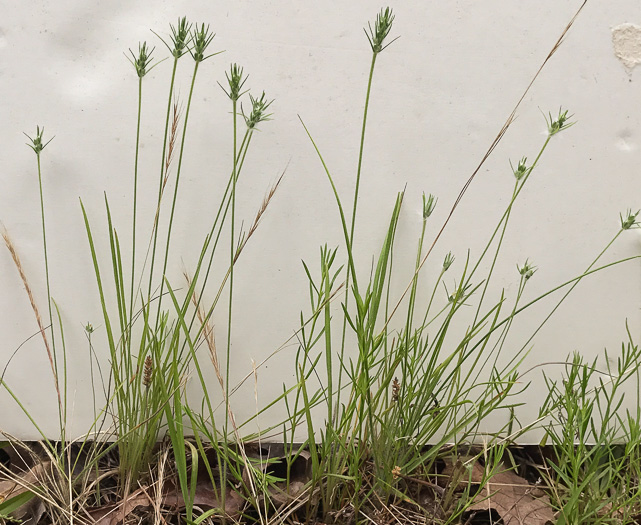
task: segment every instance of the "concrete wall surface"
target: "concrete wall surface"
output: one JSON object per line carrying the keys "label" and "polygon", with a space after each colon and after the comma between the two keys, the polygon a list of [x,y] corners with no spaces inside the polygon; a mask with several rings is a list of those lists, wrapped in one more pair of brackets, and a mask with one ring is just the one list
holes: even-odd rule
{"label": "concrete wall surface", "polygon": [[[320,245],[339,246],[339,260],[346,261],[341,225],[332,189],[300,119],[307,125],[351,214],[365,95],[372,53],[363,30],[381,7],[369,1],[110,1],[64,0],[23,3],[0,0],[0,219],[11,239],[45,326],[49,326],[36,155],[24,144],[43,125],[45,141],[56,136],[40,155],[51,295],[59,309],[67,351],[69,423],[73,436],[86,432],[104,395],[97,364],[108,383],[109,355],[99,297],[79,200],[83,202],[94,230],[101,270],[109,284],[106,306],[115,313],[104,196],[108,198],[121,245],[126,281],[130,280],[132,203],[139,79],[127,57],[144,40],[154,48],[155,63],[170,55],[154,31],[166,39],[179,16],[209,25],[216,35],[209,49],[221,53],[200,63],[191,103],[167,277],[174,287],[185,291],[183,270],[192,275],[203,239],[210,227],[232,166],[231,104],[220,87],[231,62],[238,62],[249,75],[246,86],[255,97],[265,90],[273,116],[254,134],[237,189],[236,234],[249,228],[269,187],[285,172],[282,182],[235,268],[230,380],[235,385],[261,365],[231,400],[237,419],[243,421],[295,380],[299,312],[309,312],[308,283],[301,260],[317,273]],[[552,138],[514,207],[484,304],[495,304],[505,290],[507,312],[513,304],[520,280],[516,267],[529,259],[538,269],[524,291],[523,304],[583,272],[620,229],[619,214],[641,208],[641,12],[638,0],[588,2],[523,100],[509,129],[477,174],[424,267],[419,284],[419,302],[424,308],[446,252],[457,256],[436,296],[442,304],[464,271],[467,254],[476,261],[511,199],[515,183],[510,165],[525,156],[531,164],[548,136],[544,116],[566,108],[577,124]],[[396,302],[411,279],[422,222],[422,192],[438,196],[437,207],[427,224],[425,247],[431,245],[457,197],[582,1],[551,0],[433,1],[404,0],[392,5],[396,17],[388,40],[401,36],[378,56],[372,85],[354,246],[360,279],[365,282],[383,240],[397,191],[406,190],[395,245],[390,303]],[[531,342],[526,342],[562,296],[563,290],[536,304],[517,319],[503,349],[505,359],[527,346],[522,384],[531,382],[518,416],[523,424],[534,419],[545,393],[542,371],[560,380],[565,357],[577,350],[591,361],[607,347],[614,360],[627,338],[626,323],[637,344],[641,338],[641,262],[638,258],[583,279]],[[46,435],[57,436],[57,401],[48,357],[26,291],[11,254],[3,245],[0,254],[0,369],[7,384]],[[137,280],[148,245],[155,209],[172,59],[153,68],[143,80],[138,186]],[[0,430],[31,440],[39,434],[7,390],[0,390]],[[621,233],[596,266],[641,254],[641,235],[635,230]],[[186,55],[178,64],[175,93],[185,116],[194,59]],[[204,301],[213,302],[230,256],[227,229]],[[212,319],[223,364],[227,338],[227,286]],[[262,429],[283,417],[284,405],[258,418]],[[488,420],[484,430],[500,429],[506,422],[504,412]],[[93,324],[92,344],[99,363],[92,361],[84,326]],[[452,326],[452,342],[465,331],[466,321]],[[200,392],[192,377],[187,394],[197,400]],[[57,352],[61,356],[60,328],[54,311]],[[213,373],[206,369],[216,399],[221,399]],[[636,404],[636,387],[630,386],[625,403]],[[340,296],[331,305],[336,318],[341,315]],[[480,269],[477,285],[491,262],[491,255]],[[400,330],[402,320],[394,318],[389,327]],[[170,192],[178,161],[170,169]],[[169,213],[163,210],[162,233]]]}

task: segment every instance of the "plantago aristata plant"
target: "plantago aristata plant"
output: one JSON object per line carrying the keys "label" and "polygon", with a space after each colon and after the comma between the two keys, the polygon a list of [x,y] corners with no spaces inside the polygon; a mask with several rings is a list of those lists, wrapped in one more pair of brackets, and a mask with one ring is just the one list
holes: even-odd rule
{"label": "plantago aristata plant", "polygon": [[[138,55],[131,52],[133,65],[138,79],[138,119],[135,152],[131,268],[129,295],[125,292],[121,250],[118,235],[113,225],[107,200],[106,205],[114,280],[113,284],[118,306],[118,333],[114,329],[105,302],[105,287],[100,272],[92,233],[84,206],[85,222],[103,309],[103,316],[110,348],[112,375],[114,379],[113,395],[119,440],[123,488],[126,493],[146,470],[155,444],[158,439],[162,416],[167,415],[173,421],[172,400],[181,395],[187,363],[180,349],[183,344],[180,327],[176,328],[161,305],[169,256],[170,244],[190,110],[199,65],[213,54],[205,55],[215,35],[204,24],[194,30],[184,17],[176,27],[172,26],[171,46],[165,42],[174,58],[171,78],[165,127],[157,208],[152,227],[151,260],[147,298],[135,287],[136,273],[137,188],[140,142],[140,121],[142,102],[142,81],[148,71],[160,62],[152,63],[151,51],[146,43],[140,44]],[[175,183],[159,286],[159,295],[152,310],[152,291],[161,204],[171,159],[179,132],[177,122],[179,111],[175,103],[171,128],[169,125],[178,60],[187,53],[195,60],[189,94],[184,114]],[[132,327],[137,320],[141,321],[140,339],[134,343]],[[182,424],[170,426],[176,433]]]}
{"label": "plantago aristata plant", "polygon": [[639,428],[638,409],[623,408],[624,396],[623,385],[631,380],[639,391],[639,370],[641,366],[641,351],[633,342],[628,328],[628,342],[623,344],[620,356],[614,361],[606,350],[601,368],[597,359],[589,363],[577,353],[568,358],[563,379],[559,382],[545,375],[548,395],[541,409],[541,414],[550,414],[544,440],[553,446],[554,453],[542,473],[549,487],[554,507],[558,510],[559,517],[557,523],[565,525],[623,523],[632,523],[640,508],[641,489],[638,482],[638,462],[641,451]]}
{"label": "plantago aristata plant", "polygon": [[[366,33],[373,53],[365,101],[351,223],[347,218],[331,172],[307,126],[303,125],[318,156],[335,198],[344,235],[346,295],[342,307],[343,332],[338,357],[338,382],[334,381],[332,330],[329,299],[342,267],[336,270],[336,251],[321,250],[320,281],[314,279],[308,265],[304,266],[310,282],[311,322],[302,322],[297,361],[297,380],[301,386],[289,411],[293,428],[302,423],[297,416],[301,405],[306,411],[308,442],[315,473],[312,486],[319,491],[318,503],[309,507],[309,516],[326,515],[348,504],[358,516],[366,505],[385,507],[392,497],[406,498],[400,473],[431,470],[443,445],[475,439],[486,416],[501,410],[508,414],[506,426],[498,431],[514,436],[514,411],[517,403],[511,400],[528,385],[519,386],[518,367],[532,338],[505,365],[499,360],[515,316],[554,291],[565,287],[567,296],[583,278],[610,265],[597,268],[597,262],[619,234],[614,238],[581,275],[522,305],[524,288],[537,270],[529,261],[518,267],[519,285],[515,300],[507,314],[505,292],[486,306],[489,289],[514,206],[553,138],[575,124],[567,110],[560,109],[557,116],[546,116],[547,136],[531,164],[525,156],[510,170],[514,176],[511,200],[476,261],[469,256],[453,286],[446,286],[445,302],[436,296],[445,273],[453,266],[454,256],[447,254],[425,310],[418,315],[423,324],[415,326],[419,273],[473,178],[513,120],[514,111],[457,199],[450,214],[426,251],[424,245],[427,224],[436,204],[436,197],[423,195],[423,222],[418,244],[414,274],[399,302],[389,303],[391,264],[400,207],[407,196],[400,193],[393,207],[388,229],[368,283],[361,282],[353,255],[356,215],[364,153],[364,142],[374,67],[378,54],[385,49],[394,18],[391,10],[384,8]],[[462,335],[450,328],[468,305],[474,305],[473,317]],[[404,298],[408,302],[401,332],[391,332],[388,327]],[[311,408],[319,403],[326,409],[326,420],[319,428],[313,425]],[[319,376],[319,363],[325,363],[325,373],[317,391],[311,389],[310,378]],[[621,218],[622,230],[633,226],[637,217],[630,213]],[[489,257],[489,269],[484,277],[476,275]],[[324,361],[313,350],[318,343],[323,345]],[[324,317],[317,312],[324,303],[327,312]],[[557,42],[546,62],[558,47]]]}
{"label": "plantago aristata plant", "polygon": [[[114,327],[105,302],[106,289],[100,271],[91,228],[84,208],[86,227],[95,270],[112,360],[113,391],[123,492],[127,493],[144,474],[160,430],[165,425],[172,444],[179,486],[185,502],[187,519],[192,520],[195,476],[201,460],[208,472],[212,472],[207,461],[185,438],[184,419],[189,416],[197,431],[206,436],[218,452],[218,464],[225,466],[220,472],[220,479],[212,476],[212,482],[219,492],[224,507],[228,470],[236,483],[241,480],[244,459],[230,448],[230,441],[240,441],[229,404],[234,266],[248,240],[253,234],[278,185],[274,186],[249,230],[238,233],[236,229],[236,185],[254,133],[261,122],[268,120],[271,102],[263,93],[257,97],[249,95],[249,110],[243,110],[242,98],[248,93],[244,86],[247,79],[239,65],[233,65],[227,75],[228,86],[224,90],[232,104],[233,146],[230,177],[209,233],[203,241],[193,275],[189,278],[187,290],[179,297],[166,276],[171,252],[170,247],[186,144],[187,132],[200,64],[216,54],[208,50],[215,36],[205,24],[192,27],[184,18],[171,28],[172,38],[165,44],[174,58],[170,83],[158,193],[158,200],[149,242],[151,258],[150,266],[137,266],[133,252],[131,283],[142,280],[146,272],[149,277],[146,296],[132,284],[127,295],[125,289],[120,245],[106,200],[113,273],[113,287],[118,306],[118,330]],[[210,347],[215,368],[218,362],[210,326],[210,320],[226,283],[230,285],[226,371],[220,375],[225,405],[226,422],[221,433],[214,419],[214,409],[196,351],[204,339]],[[223,277],[212,305],[205,308],[201,304],[224,225],[230,228],[230,244],[227,273]],[[194,62],[187,102],[182,110],[174,100],[174,86],[178,61],[189,52]],[[188,370],[193,365],[205,395],[204,414],[194,412],[184,403],[184,391]],[[175,168],[174,188],[169,207],[168,228],[164,241],[160,245],[158,233],[165,187],[173,164]],[[133,63],[140,83],[151,62],[149,49],[143,43]],[[137,129],[135,179],[137,178],[140,122]],[[241,141],[238,131],[238,121],[244,122],[246,129]],[[165,295],[172,299],[168,310],[161,305]],[[227,429],[230,421],[235,430],[232,437]],[[161,260],[157,256],[158,249],[165,251]],[[132,223],[134,230],[136,220],[134,212]],[[140,325],[133,336],[135,323]]]}

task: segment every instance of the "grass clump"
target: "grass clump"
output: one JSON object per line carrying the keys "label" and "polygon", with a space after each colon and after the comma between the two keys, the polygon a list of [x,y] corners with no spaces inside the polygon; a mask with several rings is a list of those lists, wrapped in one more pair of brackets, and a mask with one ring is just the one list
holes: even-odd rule
{"label": "grass clump", "polygon": [[639,457],[640,453],[638,399],[634,410],[622,409],[624,398],[622,388],[627,380],[636,378],[638,387],[639,360],[641,356],[628,330],[629,341],[623,345],[615,366],[607,351],[604,356],[605,369],[600,371],[597,359],[588,364],[579,353],[569,357],[561,383],[546,377],[548,395],[541,410],[551,416],[546,428],[546,437],[552,446],[553,453],[543,474],[551,490],[553,504],[559,511],[558,524],[600,523],[629,523],[639,516]]}
{"label": "grass clump", "polygon": [[[236,422],[232,400],[237,387],[231,384],[235,284],[239,277],[234,266],[256,230],[283,178],[271,187],[248,229],[237,218],[238,183],[255,131],[271,117],[271,99],[249,93],[244,68],[232,63],[221,86],[230,104],[231,155],[225,189],[205,237],[197,247],[197,262],[180,283],[171,283],[166,272],[174,256],[171,243],[192,106],[200,65],[215,54],[211,49],[215,35],[206,24],[194,25],[182,17],[163,41],[172,58],[155,208],[146,232],[138,208],[144,78],[159,63],[145,41],[129,58],[137,78],[137,117],[131,212],[131,250],[126,254],[105,195],[106,232],[91,226],[96,212],[81,205],[109,353],[107,382],[101,379],[105,401],[83,439],[72,441],[67,437],[67,352],[60,312],[50,293],[40,155],[47,144],[39,127],[29,144],[37,158],[49,320],[45,327],[9,233],[2,234],[29,296],[48,355],[58,396],[60,436],[42,435],[44,445],[36,449],[11,438],[1,446],[11,452],[13,466],[3,468],[3,479],[15,484],[0,505],[3,520],[23,519],[28,503],[41,502],[53,522],[122,523],[135,520],[171,523],[358,523],[385,522],[480,523],[479,519],[511,521],[518,505],[526,505],[532,515],[562,523],[633,523],[639,513],[639,409],[622,414],[623,386],[639,377],[639,352],[629,333],[615,368],[605,354],[606,371],[577,354],[567,360],[562,383],[546,374],[547,396],[535,421],[523,424],[516,415],[529,384],[520,368],[533,338],[580,281],[598,271],[641,256],[605,264],[600,260],[622,233],[638,226],[637,213],[625,212],[618,230],[582,273],[527,302],[524,290],[537,271],[529,259],[517,266],[515,295],[495,294],[491,286],[512,212],[554,137],[576,124],[566,109],[546,116],[547,133],[531,164],[525,156],[510,166],[514,177],[511,197],[479,255],[434,260],[433,250],[467,189],[513,121],[524,94],[459,195],[445,221],[429,241],[437,198],[431,194],[418,197],[400,191],[387,210],[389,219],[371,268],[360,265],[355,256],[358,217],[368,116],[377,59],[394,41],[394,11],[385,7],[364,30],[372,52],[363,111],[354,193],[342,195],[310,127],[300,119],[332,192],[342,232],[342,247],[321,246],[317,264],[302,263],[308,282],[309,304],[296,332],[295,380],[274,399],[256,401],[256,416]],[[394,262],[400,215],[405,201],[421,198],[421,230],[414,247],[415,261],[400,295],[391,283],[400,276]],[[522,346],[507,344],[515,319],[544,298],[562,289],[565,293]],[[545,433],[539,461],[527,470],[514,442],[533,428]],[[193,59],[185,106],[176,97],[177,66],[187,54]],[[246,430],[256,417],[282,404],[288,416],[255,433]],[[225,364],[221,367],[213,326],[214,312],[226,319]],[[193,402],[184,391],[190,377],[200,385],[203,397]],[[428,261],[437,266],[436,278],[425,286],[422,270]],[[489,434],[483,429],[488,418],[500,414],[504,423]],[[95,355],[95,329],[87,323],[86,332],[91,354]],[[206,377],[210,365],[216,379],[220,405]],[[2,375],[1,384],[38,427]],[[108,238],[109,254],[100,254],[98,238]],[[572,24],[573,18],[542,65],[551,58]],[[149,238],[144,257],[137,249],[142,234]],[[280,447],[266,441],[280,431]],[[429,289],[427,301],[419,301],[419,289]],[[501,486],[518,487],[510,497]],[[167,215],[167,231],[158,226]],[[216,278],[216,262],[225,270]],[[257,364],[247,376],[256,379]],[[169,182],[174,194],[164,194]]]}

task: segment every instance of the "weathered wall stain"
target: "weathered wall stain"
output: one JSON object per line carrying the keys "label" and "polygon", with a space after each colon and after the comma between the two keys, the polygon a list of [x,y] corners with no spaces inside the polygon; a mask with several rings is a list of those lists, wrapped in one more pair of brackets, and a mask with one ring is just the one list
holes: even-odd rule
{"label": "weathered wall stain", "polygon": [[623,23],[612,28],[612,39],[615,55],[624,65],[629,72],[636,66],[641,63],[641,26],[629,23]]}

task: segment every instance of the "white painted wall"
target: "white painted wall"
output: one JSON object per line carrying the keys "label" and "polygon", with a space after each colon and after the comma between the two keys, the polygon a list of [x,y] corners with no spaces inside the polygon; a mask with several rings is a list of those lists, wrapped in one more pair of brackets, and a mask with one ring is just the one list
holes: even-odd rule
{"label": "white painted wall", "polygon": [[[46,302],[35,159],[21,132],[33,133],[37,124],[56,137],[42,155],[53,296],[61,308],[69,350],[74,433],[85,432],[92,413],[87,347],[82,328],[87,323],[103,326],[78,199],[82,197],[97,228],[104,224],[103,190],[107,192],[126,247],[135,136],[137,78],[122,52],[144,40],[156,43],[158,57],[165,52],[150,28],[164,35],[179,16],[211,24],[217,35],[212,48],[227,51],[201,65],[191,118],[170,279],[181,283],[181,261],[190,268],[229,169],[231,143],[227,99],[218,86],[230,62],[239,62],[250,73],[249,88],[274,98],[273,121],[261,126],[239,187],[239,217],[249,224],[267,189],[289,162],[282,186],[237,268],[232,377],[236,382],[294,333],[300,309],[307,306],[307,288],[301,258],[316,266],[319,244],[341,244],[339,222],[330,188],[296,115],[306,121],[347,199],[352,192],[370,51],[362,29],[381,6],[371,2],[252,1],[216,2],[174,0],[170,2],[60,0],[23,3],[1,0],[0,5],[0,178],[0,218],[13,239],[42,311]],[[399,230],[396,266],[407,269],[411,264],[420,223],[421,191],[436,193],[440,202],[430,222],[428,240],[432,239],[458,194],[580,2],[551,0],[426,2],[404,0],[393,5],[396,15],[392,36],[402,37],[379,57],[373,89],[359,217],[358,258],[363,266],[378,249],[395,192],[408,187]],[[511,195],[513,181],[508,160],[535,156],[546,135],[541,113],[567,107],[579,123],[553,140],[516,210],[499,264],[497,284],[513,293],[518,282],[515,265],[529,258],[540,268],[527,292],[531,297],[581,272],[616,232],[619,212],[640,207],[641,71],[626,69],[613,50],[612,28],[623,23],[641,23],[641,4],[635,0],[590,2],[526,98],[511,129],[480,172],[435,250],[434,265],[425,272],[425,287],[449,249],[459,256],[450,276],[460,275],[467,248],[476,256]],[[635,337],[641,334],[641,267],[637,260],[584,281],[538,336],[523,368],[562,358],[576,349],[592,358],[606,347],[616,352],[625,336],[626,318]],[[42,342],[37,336],[20,345],[38,330],[25,293],[8,251],[0,251],[0,367],[18,350],[4,376],[44,430],[54,436],[57,422],[53,384]],[[142,196],[140,214],[148,228],[153,210],[170,64],[166,61],[145,78],[141,167]],[[295,347],[288,346],[258,371],[259,400],[267,400],[293,379]],[[37,433],[5,391],[0,393],[0,429],[25,438]],[[606,261],[640,253],[639,232],[627,232],[614,245]],[[255,411],[253,384],[232,399],[239,421]],[[514,348],[525,340],[553,302],[516,325]],[[179,71],[179,93],[185,102],[192,63],[186,58]],[[527,400],[542,399],[541,380],[536,371]],[[215,317],[219,346],[223,348],[225,317],[223,308]],[[534,418],[538,405],[531,404],[522,419]],[[108,265],[105,240],[99,246]],[[410,277],[398,278],[399,290]],[[547,367],[558,378],[559,367]]]}

